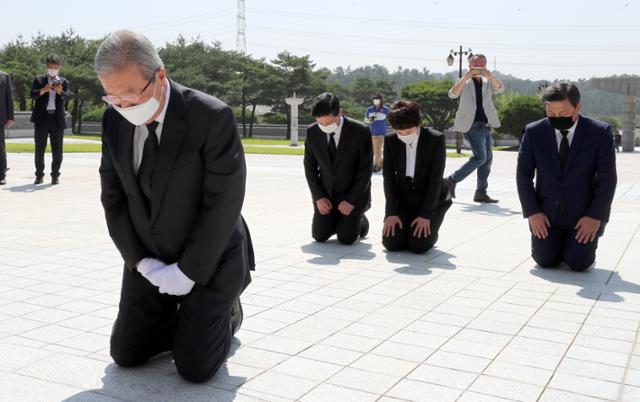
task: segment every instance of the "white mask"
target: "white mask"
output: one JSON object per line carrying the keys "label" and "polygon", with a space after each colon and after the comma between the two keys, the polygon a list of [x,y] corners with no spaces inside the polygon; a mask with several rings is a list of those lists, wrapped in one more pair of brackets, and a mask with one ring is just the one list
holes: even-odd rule
{"label": "white mask", "polygon": [[412,145],[413,144],[417,141],[418,137],[418,132],[417,130],[412,133],[407,135],[402,135],[398,134],[398,138],[403,142],[408,145]]}
{"label": "white mask", "polygon": [[318,127],[325,133],[329,134],[331,133],[335,133],[338,129],[338,125],[335,123],[330,124],[325,126],[319,123],[318,122]]}
{"label": "white mask", "polygon": [[116,105],[112,105],[117,111],[131,123],[137,126],[146,123],[155,113],[158,109],[160,105],[159,101],[155,98],[155,94],[158,82],[156,79],[156,85],[154,88],[154,95],[150,99],[143,103],[126,108],[122,108]]}
{"label": "white mask", "polygon": [[48,76],[52,77],[56,77],[58,75],[59,71],[59,69],[47,69]]}
{"label": "white mask", "polygon": [[381,103],[382,102],[378,99],[374,99],[373,102],[373,103],[375,106],[379,106]]}

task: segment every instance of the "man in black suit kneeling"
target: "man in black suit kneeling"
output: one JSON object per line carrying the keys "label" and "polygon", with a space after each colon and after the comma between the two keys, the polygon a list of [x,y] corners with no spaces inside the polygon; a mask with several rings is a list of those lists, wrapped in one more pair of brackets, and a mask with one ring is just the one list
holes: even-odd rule
{"label": "man in black suit kneeling", "polygon": [[96,72],[106,94],[103,98],[109,105],[103,117],[102,158],[100,167],[101,197],[109,233],[124,261],[122,289],[118,313],[111,336],[111,355],[118,366],[139,366],[158,353],[171,351],[178,373],[191,382],[202,382],[212,377],[225,361],[230,350],[232,338],[243,320],[239,296],[250,282],[254,260],[250,236],[241,214],[245,192],[246,170],[244,155],[231,108],[217,98],[183,86],[168,78],[164,65],[152,43],[145,36],[129,31],[116,31],[99,46],[95,61]]}
{"label": "man in black suit kneeling", "polygon": [[311,113],[317,121],[307,129],[304,160],[305,175],[312,195],[314,210],[312,225],[312,237],[319,242],[324,242],[336,233],[340,242],[347,245],[355,242],[359,236],[364,237],[368,234],[369,223],[364,213],[370,208],[371,190],[372,160],[373,156],[369,128],[361,123],[341,115],[339,100],[334,94],[324,93],[315,98]]}

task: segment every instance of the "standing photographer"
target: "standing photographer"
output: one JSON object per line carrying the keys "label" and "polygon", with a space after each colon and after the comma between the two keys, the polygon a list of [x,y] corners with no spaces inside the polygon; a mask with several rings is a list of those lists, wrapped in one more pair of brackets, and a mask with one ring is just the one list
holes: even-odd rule
{"label": "standing photographer", "polygon": [[488,178],[490,172],[492,160],[492,145],[490,129],[500,127],[500,123],[492,99],[492,95],[504,92],[504,84],[494,76],[492,72],[486,69],[487,59],[483,54],[475,54],[469,60],[469,71],[449,90],[449,97],[454,99],[460,97],[459,107],[455,117],[453,131],[464,133],[464,137],[470,144],[473,155],[463,166],[446,179],[451,195],[455,198],[455,190],[456,184],[464,179],[477,169],[477,185],[474,197],[474,202],[487,203],[495,203],[499,201],[487,196]]}
{"label": "standing photographer", "polygon": [[32,85],[31,97],[35,102],[32,113],[31,120],[34,124],[35,128],[34,138],[35,142],[35,184],[43,184],[44,168],[44,155],[47,143],[47,138],[50,138],[52,155],[51,174],[51,184],[55,185],[59,183],[60,169],[63,157],[63,134],[66,127],[65,116],[65,108],[64,104],[68,96],[69,84],[68,80],[59,76],[60,60],[57,55],[52,54],[47,57],[46,62],[47,73],[36,76]]}

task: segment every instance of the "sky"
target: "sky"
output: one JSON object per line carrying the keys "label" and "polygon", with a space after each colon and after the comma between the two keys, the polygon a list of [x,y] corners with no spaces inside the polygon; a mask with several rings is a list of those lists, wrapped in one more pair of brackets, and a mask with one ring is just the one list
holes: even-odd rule
{"label": "sky", "polygon": [[[247,53],[259,58],[273,59],[280,51],[287,50],[296,55],[310,55],[317,67],[356,67],[376,64],[383,65],[393,72],[398,66],[443,73],[458,69],[445,63],[450,50],[462,48],[487,55],[489,68],[525,79],[542,80],[590,78],[621,74],[640,74],[640,0],[503,0],[416,1],[346,0],[303,1],[299,0],[246,1],[246,31]],[[144,33],[157,47],[173,41],[180,35],[188,39],[199,38],[208,42],[219,41],[225,49],[236,50],[238,6],[236,0],[158,0],[154,1],[116,0],[96,2],[88,0],[66,0],[59,3],[41,0],[1,0],[0,46],[12,41],[20,34],[27,39],[38,33],[57,34],[71,27],[83,37],[97,39],[115,30],[125,28]],[[42,10],[40,19],[36,10]]]}

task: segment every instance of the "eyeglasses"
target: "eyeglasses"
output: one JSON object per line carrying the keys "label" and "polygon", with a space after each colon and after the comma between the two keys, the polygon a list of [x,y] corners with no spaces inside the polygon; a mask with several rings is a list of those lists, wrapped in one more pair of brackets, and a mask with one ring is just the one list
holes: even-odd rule
{"label": "eyeglasses", "polygon": [[117,104],[122,102],[133,103],[140,103],[140,97],[146,90],[152,82],[155,76],[155,71],[154,74],[149,80],[142,90],[140,91],[139,95],[125,95],[121,96],[109,95],[102,96],[102,100],[108,104]]}

